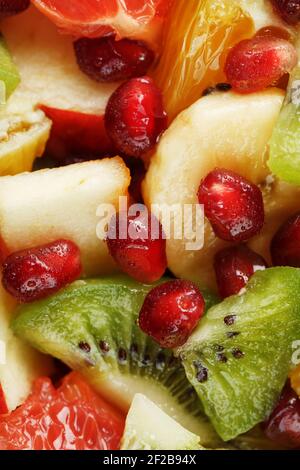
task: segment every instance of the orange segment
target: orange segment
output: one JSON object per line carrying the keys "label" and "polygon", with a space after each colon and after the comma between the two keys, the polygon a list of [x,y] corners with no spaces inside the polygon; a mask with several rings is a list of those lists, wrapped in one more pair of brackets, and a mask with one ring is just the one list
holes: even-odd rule
{"label": "orange segment", "polygon": [[163,51],[161,58],[153,74],[156,82],[163,92],[166,106],[170,119],[199,99],[206,88],[217,83],[226,80],[223,71],[224,64],[229,48],[241,40],[252,35],[254,31],[253,21],[242,9],[238,0],[175,0],[166,21]]}
{"label": "orange segment", "polygon": [[63,32],[77,36],[96,37],[106,35],[112,32],[116,33],[117,37],[126,37],[142,39],[155,46],[159,38],[164,17],[170,7],[172,0],[65,0],[32,0],[32,3],[44,14],[50,18]]}

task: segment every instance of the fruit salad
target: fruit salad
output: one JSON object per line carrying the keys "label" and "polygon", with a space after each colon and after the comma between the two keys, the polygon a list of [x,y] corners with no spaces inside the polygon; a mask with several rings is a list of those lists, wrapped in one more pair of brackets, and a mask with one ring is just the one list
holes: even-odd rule
{"label": "fruit salad", "polygon": [[300,449],[300,0],[0,0],[0,450],[277,450]]}

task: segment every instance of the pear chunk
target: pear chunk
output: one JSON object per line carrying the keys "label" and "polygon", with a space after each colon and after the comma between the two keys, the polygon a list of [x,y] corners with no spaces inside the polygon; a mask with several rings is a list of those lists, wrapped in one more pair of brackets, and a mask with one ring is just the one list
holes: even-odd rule
{"label": "pear chunk", "polygon": [[[200,182],[210,171],[217,167],[233,170],[256,184],[264,184],[269,172],[266,162],[268,157],[268,142],[277,119],[283,102],[283,91],[274,88],[261,92],[248,95],[239,95],[232,92],[226,93],[215,93],[201,99],[180,114],[165,133],[151,162],[143,188],[146,203],[149,207],[154,204],[179,204],[182,209],[185,204],[198,204],[197,193]],[[204,246],[201,250],[186,251],[186,240],[173,237],[167,241],[168,266],[176,276],[193,280],[211,288],[215,288],[215,280],[213,268],[213,259],[216,252],[224,247],[226,243],[216,238],[209,223],[205,221]],[[270,207],[266,207],[267,219],[269,211],[274,209],[274,202],[270,200]],[[154,214],[161,215],[155,207]],[[267,248],[263,246],[263,256]]]}

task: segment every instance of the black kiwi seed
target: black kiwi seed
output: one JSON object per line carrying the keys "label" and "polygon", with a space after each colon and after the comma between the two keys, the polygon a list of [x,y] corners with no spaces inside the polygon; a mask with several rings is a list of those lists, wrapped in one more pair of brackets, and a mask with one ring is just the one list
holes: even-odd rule
{"label": "black kiwi seed", "polygon": [[144,358],[142,360],[142,366],[147,367],[151,365],[151,358],[149,354],[145,354]]}
{"label": "black kiwi seed", "polygon": [[231,339],[232,338],[236,337],[240,335],[240,332],[237,332],[233,331],[231,332],[227,332],[226,334],[227,338]]}
{"label": "black kiwi seed", "polygon": [[168,362],[168,367],[173,367],[178,364],[178,361],[175,356],[171,356],[171,357]]}
{"label": "black kiwi seed", "polygon": [[156,359],[156,365],[157,369],[163,370],[166,364],[166,358],[164,353],[163,352],[159,352]]}
{"label": "black kiwi seed", "polygon": [[202,94],[203,98],[205,96],[207,96],[211,94],[215,91],[215,87],[209,87],[205,89]]}
{"label": "black kiwi seed", "polygon": [[81,350],[88,353],[91,351],[91,346],[87,343],[83,341],[78,344],[80,345],[78,345]]}
{"label": "black kiwi seed", "polygon": [[217,356],[217,360],[218,362],[227,363],[228,359],[226,355],[223,353],[218,353]]}
{"label": "black kiwi seed", "polygon": [[100,341],[99,344],[100,349],[104,354],[109,352],[110,348],[108,343],[105,341]]}
{"label": "black kiwi seed", "polygon": [[232,350],[232,354],[235,359],[240,359],[244,357],[246,355],[239,349],[235,348]]}
{"label": "black kiwi seed", "polygon": [[133,343],[130,347],[130,356],[132,360],[132,361],[136,361],[137,362],[139,358],[139,353],[138,355],[139,350],[138,349],[138,345],[135,343]]}
{"label": "black kiwi seed", "polygon": [[224,346],[217,344],[214,346],[214,349],[217,351],[215,352],[222,353],[224,350]]}
{"label": "black kiwi seed", "polygon": [[119,348],[118,353],[118,359],[121,364],[124,364],[126,362],[127,358],[127,353],[125,349],[123,348]]}
{"label": "black kiwi seed", "polygon": [[216,86],[216,88],[218,91],[227,92],[231,90],[232,88],[232,86],[228,83],[218,83]]}
{"label": "black kiwi seed", "polygon": [[196,378],[199,383],[205,383],[208,379],[208,369],[202,365],[202,363],[198,361],[194,361],[194,365],[196,370]]}
{"label": "black kiwi seed", "polygon": [[236,320],[236,315],[229,315],[224,318],[224,323],[228,326],[230,326],[234,324]]}
{"label": "black kiwi seed", "polygon": [[130,347],[130,353],[132,356],[136,356],[138,353],[138,345],[135,343],[133,343]]}

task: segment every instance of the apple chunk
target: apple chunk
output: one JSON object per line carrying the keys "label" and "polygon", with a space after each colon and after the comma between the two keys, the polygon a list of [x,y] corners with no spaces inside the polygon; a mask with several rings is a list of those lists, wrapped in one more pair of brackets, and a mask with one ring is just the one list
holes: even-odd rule
{"label": "apple chunk", "polygon": [[42,355],[30,347],[21,340],[13,335],[13,333],[9,326],[12,319],[14,309],[16,305],[14,301],[4,290],[0,281],[0,340],[2,345],[1,350],[5,351],[4,357],[0,359],[0,413],[11,411],[21,404],[27,397],[30,392],[34,380],[40,376],[45,375],[49,375],[53,370],[52,360],[46,356]]}
{"label": "apple chunk", "polygon": [[[263,92],[246,95],[240,95],[233,93],[215,93],[201,99],[178,116],[163,136],[150,165],[144,185],[144,195],[147,205],[158,204],[179,205],[180,210],[187,204],[198,204],[197,193],[201,180],[212,170],[217,167],[233,170],[256,184],[263,184],[269,172],[266,162],[268,155],[268,143],[281,108],[283,100],[283,92],[275,88]],[[186,240],[172,238],[167,241],[167,254],[169,267],[176,276],[194,280],[214,289],[216,285],[213,264],[214,254],[227,244],[221,240],[217,239],[209,223],[205,222],[205,242],[202,250],[186,251]],[[274,210],[274,204],[271,200],[266,206],[267,224],[261,235],[261,239],[269,240],[269,228],[274,226],[274,218],[271,214]],[[260,246],[263,256],[268,250],[268,246],[264,243]],[[259,245],[258,239],[255,245]]]}
{"label": "apple chunk", "polygon": [[71,239],[79,246],[85,275],[109,274],[115,270],[115,265],[107,250],[106,243],[97,237],[97,226],[100,220],[96,213],[100,204],[107,204],[118,205],[119,196],[126,196],[130,182],[130,175],[129,171],[121,158],[115,158],[81,163],[59,168],[43,170],[0,178],[0,233],[2,248],[5,255],[16,251],[50,242],[60,238]]}
{"label": "apple chunk", "polygon": [[[103,138],[104,127],[102,122],[104,112],[108,99],[118,84],[100,84],[91,80],[80,71],[77,65],[73,48],[73,37],[59,34],[55,26],[43,15],[32,6],[25,12],[17,16],[5,19],[1,25],[2,31],[20,73],[21,83],[14,94],[14,100],[8,100],[7,111],[15,113],[16,102],[26,103],[29,107],[41,105],[48,117],[53,120],[53,132],[50,140],[49,147],[54,153],[57,148],[51,141],[59,139],[60,143],[58,158],[75,150],[80,153],[94,153],[99,155],[108,152],[108,140]],[[81,135],[86,135],[87,120],[89,125],[89,135],[84,142]],[[77,132],[73,132],[70,139],[70,128],[75,123]],[[59,113],[59,111],[66,111],[66,113]],[[78,116],[74,117],[77,112]]]}

